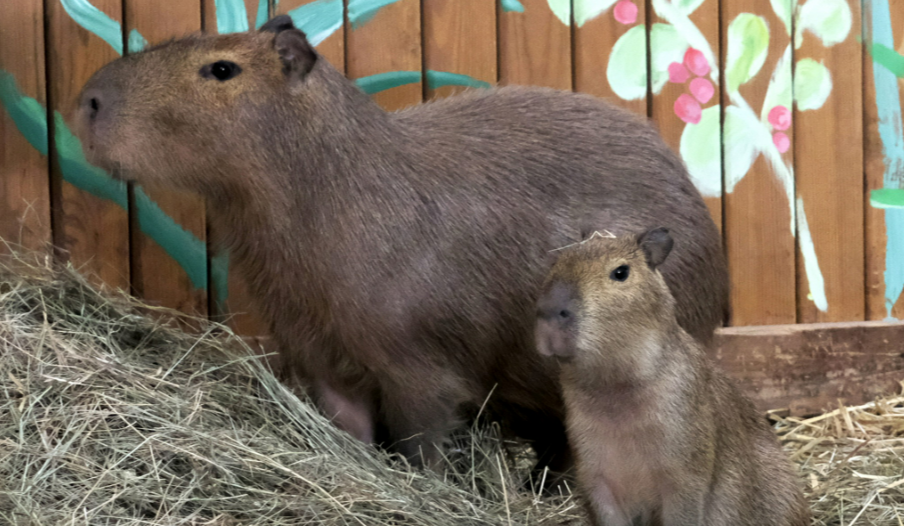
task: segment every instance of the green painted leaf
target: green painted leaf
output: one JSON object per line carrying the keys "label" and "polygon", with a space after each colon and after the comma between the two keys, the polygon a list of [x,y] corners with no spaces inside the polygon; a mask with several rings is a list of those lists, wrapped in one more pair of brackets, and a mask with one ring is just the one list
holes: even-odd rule
{"label": "green painted leaf", "polygon": [[403,85],[419,82],[421,79],[421,71],[392,71],[360,78],[355,80],[355,84],[363,91],[368,94],[372,94]]}
{"label": "green painted leaf", "polygon": [[773,9],[778,18],[782,21],[787,32],[790,36],[792,32],[791,24],[792,26],[792,16],[793,0],[770,0]]}
{"label": "green painted leaf", "polygon": [[832,79],[829,70],[822,64],[810,58],[805,58],[797,61],[794,73],[794,97],[798,110],[813,110],[822,107],[832,90]]}
{"label": "green painted leaf", "polygon": [[780,105],[790,109],[792,108],[792,80],[791,59],[792,51],[790,44],[777,62],[766,93],[761,112],[761,121],[767,124],[769,112],[776,106]]}
{"label": "green painted leaf", "polygon": [[215,0],[215,8],[218,33],[222,34],[248,31],[249,27],[247,13],[243,0]]}
{"label": "green painted leaf", "polygon": [[869,50],[874,61],[887,69],[901,79],[905,73],[905,60],[901,54],[890,48],[880,43],[875,42],[870,46]]}
{"label": "green painted leaf", "polygon": [[0,69],[0,102],[19,131],[31,145],[43,155],[48,155],[48,139],[47,112],[43,105],[33,98],[25,96],[18,88],[13,75]]}
{"label": "green painted leaf", "polygon": [[[668,67],[673,62],[682,62],[689,45],[685,39],[672,24],[654,23],[651,27],[650,37],[651,53],[651,89],[654,94],[658,94],[669,79]],[[645,60],[641,59],[642,65]]]}
{"label": "green painted leaf", "polygon": [[901,189],[884,188],[870,191],[870,203],[872,207],[884,209],[890,208],[905,209],[905,191]]}
{"label": "green painted leaf", "polygon": [[516,12],[520,13],[524,12],[524,6],[517,0],[501,0],[501,7],[504,12]]}
{"label": "green painted leaf", "polygon": [[753,78],[759,72],[767,57],[769,42],[769,30],[765,21],[762,17],[748,13],[741,13],[729,25],[727,35],[728,46],[726,74],[727,89],[731,92],[737,91],[741,85]]}
{"label": "green painted leaf", "polygon": [[[255,28],[258,29],[265,24],[268,20],[268,0],[259,0],[258,7],[256,15]],[[276,8],[276,5],[273,7]]]}
{"label": "green painted leaf", "polygon": [[844,41],[851,29],[852,23],[852,14],[847,0],[807,0],[798,11],[796,23],[796,29],[795,42],[796,48],[800,47],[804,30],[809,31],[821,39],[823,45],[829,47]]}
{"label": "green painted leaf", "polygon": [[644,25],[636,25],[624,33],[617,41],[612,48],[608,62],[606,74],[610,87],[616,95],[625,100],[636,100],[644,98],[647,92],[646,37]]}
{"label": "green painted leaf", "polygon": [[316,46],[325,40],[343,25],[343,0],[317,0],[291,10],[287,13],[292,19],[295,25],[304,32],[312,45]]}
{"label": "green painted leaf", "polygon": [[95,7],[86,0],[60,0],[65,11],[78,25],[107,42],[119,55],[123,55],[123,42],[122,31],[120,23]]}
{"label": "green painted leaf", "polygon": [[571,26],[571,0],[547,0],[549,6],[554,14],[561,22],[567,26]]}
{"label": "green painted leaf", "polygon": [[755,134],[751,128],[751,123],[745,117],[744,109],[731,105],[726,108],[723,126],[723,143],[725,163],[725,169],[724,180],[726,193],[730,193],[734,190],[734,186],[747,174],[759,153],[754,140]]}
{"label": "green painted leaf", "polygon": [[721,176],[722,172],[721,159],[720,106],[716,105],[702,110],[701,119],[697,124],[686,124],[681,137],[679,151],[688,170],[690,178],[704,197],[719,197],[722,191]]}
{"label": "green painted leaf", "polygon": [[135,53],[139,52],[143,50],[147,47],[148,43],[146,39],[135,29],[132,29],[129,34],[128,40],[128,44],[127,49],[129,53]]}
{"label": "green painted leaf", "polygon": [[574,0],[573,8],[574,10],[574,18],[576,26],[581,27],[587,22],[599,16],[612,6],[618,0]]}
{"label": "green painted leaf", "polygon": [[353,28],[357,28],[373,18],[379,10],[400,0],[349,0],[347,9],[349,20]]}

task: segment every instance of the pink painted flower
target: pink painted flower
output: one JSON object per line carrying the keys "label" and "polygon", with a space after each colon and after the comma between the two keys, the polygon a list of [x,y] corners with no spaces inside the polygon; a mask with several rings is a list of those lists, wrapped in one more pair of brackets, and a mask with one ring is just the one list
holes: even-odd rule
{"label": "pink painted flower", "polygon": [[789,150],[790,146],[790,140],[787,134],[783,132],[777,132],[773,134],[773,140],[774,144],[780,153],[784,153]]}
{"label": "pink painted flower", "polygon": [[688,71],[684,65],[677,62],[673,62],[668,66],[669,82],[682,84],[686,82],[690,75]]}
{"label": "pink painted flower", "polygon": [[699,103],[690,95],[683,93],[676,100],[674,104],[674,112],[684,122],[692,124],[697,124],[701,119],[702,109]]}
{"label": "pink painted flower", "polygon": [[791,124],[791,113],[789,109],[782,105],[777,105],[772,108],[768,114],[768,122],[777,130],[785,130],[789,128]]}
{"label": "pink painted flower", "polygon": [[620,0],[615,6],[613,11],[614,17],[617,21],[623,24],[632,24],[636,22],[638,13],[638,7],[630,0]]}
{"label": "pink painted flower", "polygon": [[691,72],[698,76],[706,76],[710,71],[710,66],[707,61],[707,60],[702,52],[693,48],[689,48],[686,52],[684,58],[684,63]]}
{"label": "pink painted flower", "polygon": [[689,90],[695,99],[702,104],[708,102],[714,94],[714,85],[706,78],[699,77],[692,80],[689,85]]}

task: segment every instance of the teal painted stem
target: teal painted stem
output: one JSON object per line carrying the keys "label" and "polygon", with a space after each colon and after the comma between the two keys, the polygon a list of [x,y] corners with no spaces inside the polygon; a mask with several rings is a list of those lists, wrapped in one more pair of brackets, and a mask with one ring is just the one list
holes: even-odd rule
{"label": "teal painted stem", "polygon": [[88,163],[84,155],[80,141],[70,130],[59,112],[54,112],[55,132],[55,143],[60,169],[64,180],[85,191],[99,198],[109,200],[123,209],[128,209],[127,187],[124,182],[113,179],[103,170]]}
{"label": "teal painted stem", "polygon": [[223,251],[210,258],[210,271],[211,285],[214,296],[215,304],[215,309],[218,314],[226,312],[226,302],[228,298],[228,283],[229,261],[229,255],[227,251]]}
{"label": "teal painted stem", "polygon": [[317,0],[291,10],[287,13],[292,19],[296,27],[303,31],[312,45],[316,46],[331,35],[343,25],[343,0]]}
{"label": "teal painted stem", "polygon": [[355,84],[363,91],[368,94],[372,94],[403,85],[419,82],[421,79],[421,71],[393,71],[360,78],[355,81]]}
{"label": "teal painted stem", "polygon": [[[881,139],[884,158],[884,189],[902,189],[905,166],[905,149],[903,143],[902,110],[899,99],[898,84],[895,73],[881,63],[874,61],[872,68],[876,93],[875,101],[878,115],[878,129]],[[885,283],[885,302],[888,316],[891,317],[892,309],[902,293],[905,282],[905,230],[903,209],[885,209],[885,219],[887,240],[884,277]],[[863,32],[871,36],[871,50],[878,44],[891,50],[894,44],[889,2],[885,0],[865,0],[864,13],[870,13],[870,17],[865,16],[863,20],[865,27],[870,24],[869,31]]]}
{"label": "teal painted stem", "polygon": [[222,34],[249,31],[248,17],[244,2],[241,0],[215,0],[217,27],[218,33]]}
{"label": "teal painted stem", "polygon": [[88,31],[96,35],[108,43],[119,55],[123,55],[123,42],[121,24],[110,17],[85,0],[60,0],[64,9],[75,22]]}
{"label": "teal painted stem", "polygon": [[880,43],[874,42],[869,49],[874,62],[883,66],[899,78],[903,78],[903,74],[905,74],[905,57],[894,50]]}
{"label": "teal painted stem", "polygon": [[431,70],[426,71],[427,82],[429,89],[436,89],[440,87],[450,85],[463,86],[477,88],[489,88],[490,84],[467,75]]}
{"label": "teal painted stem", "polygon": [[501,0],[501,7],[504,12],[515,12],[522,13],[525,9],[519,0]]}
{"label": "teal painted stem", "polygon": [[36,99],[25,96],[18,88],[12,74],[0,69],[0,102],[19,131],[30,144],[43,155],[48,155],[48,134],[46,110]]}
{"label": "teal painted stem", "polygon": [[171,257],[178,263],[186,273],[195,288],[207,289],[207,252],[205,243],[192,233],[184,229],[162,210],[144,191],[141,187],[134,187],[134,202],[136,210],[136,215],[140,230],[152,239]]}
{"label": "teal painted stem", "polygon": [[872,190],[870,194],[870,203],[872,207],[883,209],[901,209],[905,208],[905,190],[899,189],[883,188],[885,189]]}

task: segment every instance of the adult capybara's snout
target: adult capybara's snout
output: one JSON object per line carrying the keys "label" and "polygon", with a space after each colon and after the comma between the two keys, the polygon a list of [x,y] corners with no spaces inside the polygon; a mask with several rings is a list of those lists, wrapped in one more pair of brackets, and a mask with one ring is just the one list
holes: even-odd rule
{"label": "adult capybara's snout", "polygon": [[122,91],[121,83],[116,81],[115,76],[116,63],[114,62],[97,72],[84,87],[79,97],[77,107],[73,116],[76,132],[82,142],[86,156],[90,162],[106,168],[110,167],[107,151],[112,137],[115,133],[117,115],[121,113]]}

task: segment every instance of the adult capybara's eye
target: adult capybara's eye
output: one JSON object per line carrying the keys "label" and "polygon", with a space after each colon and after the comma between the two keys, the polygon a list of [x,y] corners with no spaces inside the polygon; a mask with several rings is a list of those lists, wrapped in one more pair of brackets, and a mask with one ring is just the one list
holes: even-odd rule
{"label": "adult capybara's eye", "polygon": [[610,278],[615,281],[623,282],[628,278],[629,274],[629,267],[626,265],[622,265],[611,271]]}
{"label": "adult capybara's eye", "polygon": [[213,78],[219,81],[225,81],[235,77],[240,74],[242,70],[241,67],[234,63],[229,61],[222,60],[203,66],[199,72],[202,77],[209,78]]}

